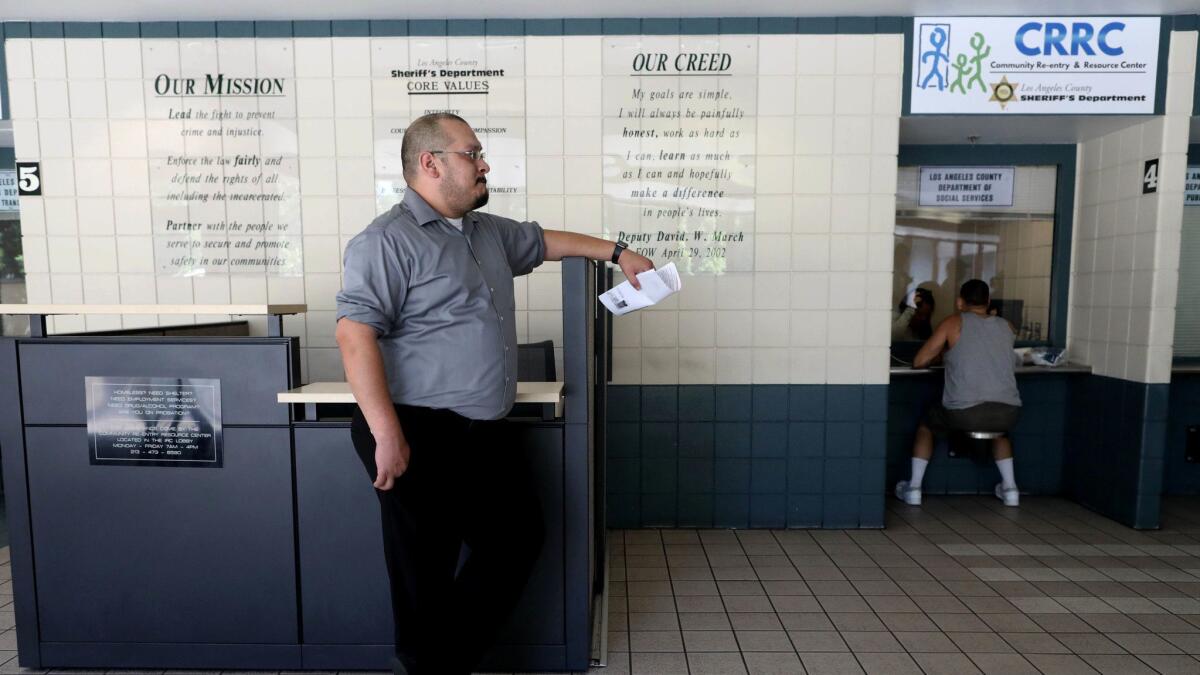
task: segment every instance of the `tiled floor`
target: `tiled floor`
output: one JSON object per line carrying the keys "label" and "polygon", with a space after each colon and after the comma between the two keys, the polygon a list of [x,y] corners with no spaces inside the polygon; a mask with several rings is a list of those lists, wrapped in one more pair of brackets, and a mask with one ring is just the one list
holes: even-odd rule
{"label": "tiled floor", "polygon": [[[923,507],[908,507],[891,500],[886,531],[645,530],[611,532],[609,665],[601,674],[872,673],[887,675],[919,674],[1200,673],[1200,499],[1167,500],[1162,531],[1138,533],[1060,499],[1027,498],[1017,510],[985,497],[927,497]],[[17,667],[7,548],[0,553],[0,673],[28,672]]]}
{"label": "tiled floor", "polygon": [[1164,530],[1143,533],[1128,529],[1061,499],[1026,499],[1018,510],[1006,508],[991,497],[929,497],[921,508],[890,501],[886,531],[754,531],[674,530],[613,532],[610,565],[614,580],[610,605],[609,673],[799,673],[958,674],[977,673],[1200,673],[1200,540],[1200,500],[1168,500]]}

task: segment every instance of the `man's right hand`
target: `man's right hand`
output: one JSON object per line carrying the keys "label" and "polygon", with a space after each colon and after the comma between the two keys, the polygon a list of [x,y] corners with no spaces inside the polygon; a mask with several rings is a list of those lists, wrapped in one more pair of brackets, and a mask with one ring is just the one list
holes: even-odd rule
{"label": "man's right hand", "polygon": [[375,461],[377,468],[377,477],[373,484],[375,488],[384,491],[392,489],[396,480],[405,473],[408,467],[411,453],[411,449],[404,438],[380,441],[376,439]]}

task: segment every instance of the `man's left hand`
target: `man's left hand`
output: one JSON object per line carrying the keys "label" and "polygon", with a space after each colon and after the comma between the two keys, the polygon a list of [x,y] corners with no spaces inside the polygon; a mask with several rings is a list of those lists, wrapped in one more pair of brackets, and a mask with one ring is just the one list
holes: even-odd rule
{"label": "man's left hand", "polygon": [[625,249],[618,259],[618,265],[633,287],[640,290],[640,283],[637,278],[637,274],[654,269],[655,265],[651,260],[631,249]]}

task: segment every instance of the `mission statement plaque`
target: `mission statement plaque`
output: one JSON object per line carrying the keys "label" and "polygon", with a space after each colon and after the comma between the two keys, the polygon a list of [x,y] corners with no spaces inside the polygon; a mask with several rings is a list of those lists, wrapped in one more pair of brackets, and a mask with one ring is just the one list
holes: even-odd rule
{"label": "mission statement plaque", "polygon": [[222,427],[220,403],[220,383],[219,379],[107,377],[85,377],[87,399],[90,463],[96,465],[138,465],[222,467]]}

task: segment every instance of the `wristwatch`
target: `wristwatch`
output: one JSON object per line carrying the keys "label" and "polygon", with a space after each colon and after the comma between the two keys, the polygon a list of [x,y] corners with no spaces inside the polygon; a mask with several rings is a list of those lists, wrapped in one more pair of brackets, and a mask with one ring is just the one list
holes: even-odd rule
{"label": "wristwatch", "polygon": [[628,243],[618,240],[615,245],[613,253],[611,257],[611,261],[613,264],[617,264],[621,253],[628,248]]}

